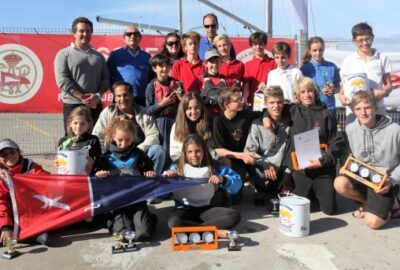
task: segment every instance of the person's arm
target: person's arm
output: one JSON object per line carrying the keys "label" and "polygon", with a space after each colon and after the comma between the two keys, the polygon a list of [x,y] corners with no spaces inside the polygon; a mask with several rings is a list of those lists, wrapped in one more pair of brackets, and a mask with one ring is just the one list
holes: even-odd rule
{"label": "person's arm", "polygon": [[60,89],[61,91],[73,96],[79,100],[81,100],[83,93],[77,89],[77,87],[72,77],[71,71],[70,70],[68,66],[68,52],[64,49],[58,52],[55,59],[54,70],[55,77],[57,85]]}
{"label": "person's arm", "polygon": [[0,242],[4,245],[7,240],[11,237],[12,233],[13,220],[12,211],[11,200],[10,195],[8,189],[3,181],[4,180],[0,180],[0,231],[1,229]]}
{"label": "person's arm", "polygon": [[343,84],[340,85],[339,96],[338,94],[339,99],[343,106],[349,106],[351,102],[351,100],[345,95],[344,90]]}
{"label": "person's arm", "polygon": [[393,86],[391,80],[390,73],[385,73],[387,74],[383,74],[382,79],[383,89],[373,89],[374,91],[375,96],[378,101],[388,96],[391,92],[393,88]]}
{"label": "person's arm", "polygon": [[152,161],[142,150],[138,149],[138,160],[137,167],[138,165],[138,170],[143,174],[146,172],[153,171],[153,163]]}
{"label": "person's arm", "polygon": [[222,177],[223,180],[221,184],[220,183],[221,188],[225,189],[230,194],[235,194],[239,192],[242,186],[242,182],[241,178],[239,174],[233,170],[229,168],[224,166],[220,166],[217,172],[218,176]]}
{"label": "person's arm", "polygon": [[107,107],[101,112],[99,117],[93,129],[92,134],[98,137],[102,151],[102,153],[105,153],[106,152],[106,148],[105,133],[108,122],[111,121],[112,117],[109,117],[109,107]]}
{"label": "person's arm", "polygon": [[182,142],[178,142],[175,137],[175,130],[176,126],[177,125],[173,124],[170,135],[170,156],[173,162],[176,162],[179,158],[182,151]]}
{"label": "person's arm", "polygon": [[109,89],[110,89],[110,75],[105,58],[104,57],[101,53],[100,56],[101,54],[101,80],[100,84],[99,89],[97,89],[99,94],[102,95]]}
{"label": "person's arm", "polygon": [[156,126],[154,119],[154,117],[143,114],[142,114],[141,118],[143,118],[140,120],[136,119],[138,123],[141,127],[143,131],[145,136],[145,140],[140,144],[137,147],[140,149],[145,152],[149,149],[151,145],[156,145],[160,144],[159,141],[159,132]]}
{"label": "person's arm", "polygon": [[161,107],[157,103],[155,99],[155,92],[154,85],[154,81],[150,81],[146,88],[145,95],[146,102],[146,106],[143,111],[145,114],[154,116],[160,112],[161,111]]}

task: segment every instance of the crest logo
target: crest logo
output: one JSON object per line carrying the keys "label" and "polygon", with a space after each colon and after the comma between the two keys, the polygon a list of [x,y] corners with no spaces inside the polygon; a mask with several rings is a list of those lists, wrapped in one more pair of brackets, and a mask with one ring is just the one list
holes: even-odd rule
{"label": "crest logo", "polygon": [[40,87],[43,79],[43,69],[40,61],[36,54],[27,47],[17,44],[6,44],[0,46],[0,102],[10,104],[16,104],[24,102],[32,98],[36,94]]}

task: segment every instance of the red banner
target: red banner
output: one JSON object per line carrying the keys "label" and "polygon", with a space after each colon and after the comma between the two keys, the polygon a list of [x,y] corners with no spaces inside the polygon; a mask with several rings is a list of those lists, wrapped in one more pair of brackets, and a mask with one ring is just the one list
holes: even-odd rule
{"label": "red banner", "polygon": [[[61,49],[68,46],[73,40],[72,35],[38,34],[24,34],[2,33],[0,36],[0,112],[35,112],[58,113],[62,112],[62,103],[59,96],[60,91],[55,82],[54,69],[54,62],[57,52]],[[122,35],[94,35],[91,44],[107,58],[110,52],[122,46],[123,42]],[[164,36],[148,35],[144,35],[141,42],[141,47],[151,54],[155,54],[160,51],[164,40]],[[237,58],[245,62],[252,58],[252,53],[249,47],[247,38],[231,38],[237,54]],[[293,64],[296,53],[295,42],[293,39],[277,39],[273,38],[268,41],[267,50],[270,50],[274,43],[278,41],[284,41],[290,44],[292,48],[292,56],[290,60]],[[108,92],[103,98],[106,104],[111,103],[112,95]]]}

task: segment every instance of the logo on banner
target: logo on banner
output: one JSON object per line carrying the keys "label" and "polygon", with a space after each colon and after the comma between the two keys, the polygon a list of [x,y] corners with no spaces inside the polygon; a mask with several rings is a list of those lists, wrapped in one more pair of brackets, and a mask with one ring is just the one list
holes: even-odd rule
{"label": "logo on banner", "polygon": [[0,46],[0,103],[15,104],[22,103],[32,98],[38,91],[41,85],[43,77],[43,69],[40,61],[36,54],[27,47],[17,44],[6,44]]}
{"label": "logo on banner", "polygon": [[[242,61],[244,63],[248,62],[248,61],[252,60],[254,55],[252,50],[253,49],[249,48],[242,51],[238,54],[237,53],[236,59]],[[273,58],[273,56],[272,52],[268,51],[269,50],[264,50],[264,53],[271,58]]]}

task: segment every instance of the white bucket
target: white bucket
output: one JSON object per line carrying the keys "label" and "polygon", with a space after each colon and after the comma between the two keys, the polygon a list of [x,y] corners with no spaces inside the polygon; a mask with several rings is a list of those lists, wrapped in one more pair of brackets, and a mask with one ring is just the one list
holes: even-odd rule
{"label": "white bucket", "polygon": [[310,225],[310,201],[306,198],[298,196],[292,194],[285,197],[280,197],[279,214],[279,232],[287,236],[294,237],[303,237],[309,235]]}
{"label": "white bucket", "polygon": [[85,171],[85,167],[88,161],[89,156],[89,152],[90,146],[77,150],[59,150],[57,153],[58,169],[56,173],[66,175],[88,175]]}
{"label": "white bucket", "polygon": [[345,77],[342,82],[345,96],[349,98],[351,100],[352,96],[357,92],[361,90],[369,90],[369,83],[368,78],[366,73],[355,73],[357,74],[352,74]]}

